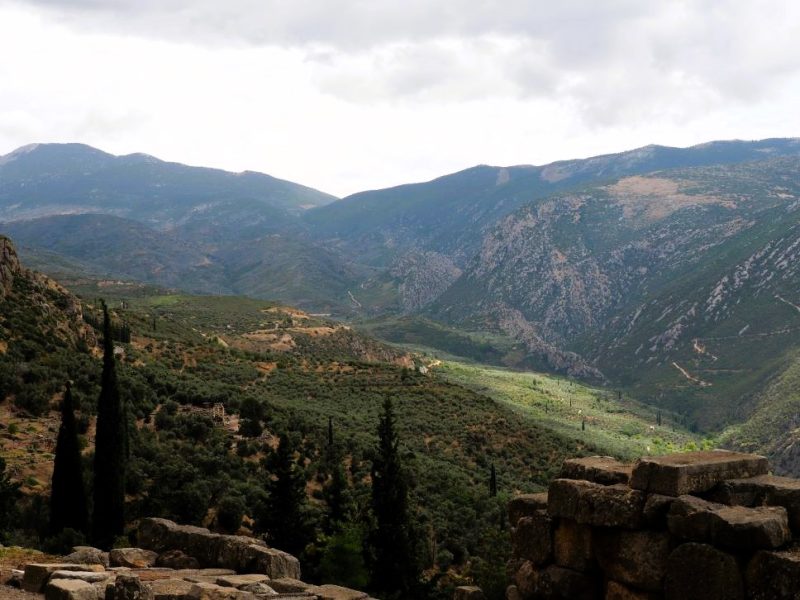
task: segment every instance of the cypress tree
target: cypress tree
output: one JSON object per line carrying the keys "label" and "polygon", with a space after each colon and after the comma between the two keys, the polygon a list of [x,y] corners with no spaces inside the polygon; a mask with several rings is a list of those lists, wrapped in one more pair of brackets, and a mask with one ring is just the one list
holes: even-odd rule
{"label": "cypress tree", "polygon": [[293,458],[294,449],[288,435],[282,432],[277,452],[272,456],[271,469],[271,476],[267,481],[268,498],[265,512],[260,520],[259,528],[267,531],[272,546],[296,555],[303,551],[310,537],[309,529],[303,509],[306,501],[305,484],[305,476]]}
{"label": "cypress tree", "polygon": [[334,439],[333,424],[332,417],[329,417],[328,424],[328,447],[332,447],[334,443]]}
{"label": "cypress tree", "polygon": [[70,383],[67,383],[61,407],[61,424],[59,429],[55,453],[50,506],[50,535],[56,535],[67,528],[84,533],[88,533],[88,517],[81,458]]}
{"label": "cypress tree", "polygon": [[6,461],[0,456],[0,541],[5,542],[5,533],[12,528],[18,515],[19,509],[18,510],[19,500],[22,495],[20,491],[21,484],[12,481],[9,474],[6,471]]}
{"label": "cypress tree", "polygon": [[396,428],[396,420],[391,400],[387,398],[384,404],[378,427],[378,449],[371,468],[372,488],[371,502],[375,525],[370,537],[374,563],[372,569],[373,587],[388,596],[396,595],[401,598],[411,598],[419,577],[419,568],[409,512],[408,485],[399,452],[399,438]]}
{"label": "cypress tree", "polygon": [[494,464],[492,462],[491,466],[489,486],[489,493],[490,497],[497,497],[497,483],[496,472]]}
{"label": "cypress tree", "polygon": [[96,437],[94,465],[94,507],[92,523],[92,537],[97,547],[110,548],[115,538],[124,533],[124,500],[127,451],[127,425],[118,385],[110,318],[107,306],[103,302],[103,335],[104,353],[100,395],[98,399]]}

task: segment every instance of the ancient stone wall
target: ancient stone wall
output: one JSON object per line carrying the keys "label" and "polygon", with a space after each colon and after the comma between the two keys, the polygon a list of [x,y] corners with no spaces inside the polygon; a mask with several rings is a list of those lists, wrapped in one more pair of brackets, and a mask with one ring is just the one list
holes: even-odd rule
{"label": "ancient stone wall", "polygon": [[547,493],[518,496],[509,503],[509,516],[512,527],[513,559],[509,567],[513,580],[507,591],[507,600],[555,599],[660,600],[745,600],[800,599],[800,480],[768,475],[769,465],[764,457],[724,451],[675,454],[643,459],[632,465],[621,464],[608,456],[566,460],[559,478],[551,483]]}

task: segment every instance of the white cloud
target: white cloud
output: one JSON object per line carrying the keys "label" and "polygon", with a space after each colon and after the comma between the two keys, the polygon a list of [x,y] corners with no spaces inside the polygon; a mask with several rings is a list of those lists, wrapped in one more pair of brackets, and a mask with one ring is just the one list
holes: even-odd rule
{"label": "white cloud", "polygon": [[800,122],[794,107],[800,83],[800,6],[787,0],[642,2],[638,0],[549,2],[468,0],[226,0],[0,0],[0,153],[32,141],[83,141],[113,152],[141,151],[174,160],[234,169],[258,169],[339,194],[430,177],[481,162],[499,164],[534,163],[624,149],[650,143],[688,144],[717,138],[798,135]]}

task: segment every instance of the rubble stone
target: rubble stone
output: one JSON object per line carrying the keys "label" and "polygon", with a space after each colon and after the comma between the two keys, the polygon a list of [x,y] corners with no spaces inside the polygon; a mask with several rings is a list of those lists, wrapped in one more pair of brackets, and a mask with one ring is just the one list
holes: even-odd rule
{"label": "rubble stone", "polygon": [[561,519],[555,531],[553,544],[555,561],[557,565],[579,571],[589,571],[597,565],[594,556],[592,542],[592,530],[589,526],[579,524],[569,519]]}
{"label": "rubble stone", "polygon": [[105,567],[109,567],[109,553],[93,547],[87,546],[77,546],[72,548],[72,552],[63,558],[63,562],[85,564],[99,564]]}
{"label": "rubble stone", "polygon": [[518,495],[509,501],[508,506],[509,521],[512,527],[515,527],[520,518],[528,516],[532,516],[538,511],[547,508],[548,500],[547,491],[542,493]]}
{"label": "rubble stone", "polygon": [[766,474],[769,468],[767,459],[761,456],[728,451],[700,451],[702,452],[679,453],[662,456],[642,458],[634,465],[630,481],[630,487],[648,492],[672,496],[706,492],[725,480],[750,477]]}
{"label": "rubble stone", "polygon": [[665,600],[742,600],[744,596],[744,585],[737,563],[734,557],[709,545],[690,542],[677,547],[669,556],[664,584]]}
{"label": "rubble stone", "polygon": [[90,584],[77,579],[53,579],[45,586],[45,600],[97,600],[97,590]]}
{"label": "rubble stone", "polygon": [[116,567],[126,567],[136,569],[149,568],[155,566],[158,555],[156,552],[139,548],[118,548],[110,551],[109,556],[110,565]]}
{"label": "rubble stone", "polygon": [[638,531],[607,530],[597,531],[594,538],[595,550],[598,562],[608,578],[647,591],[657,591],[661,589],[671,548],[669,536],[666,532],[659,532],[646,530]]}
{"label": "rubble stone", "polygon": [[239,589],[247,585],[255,583],[266,583],[270,580],[268,576],[261,574],[245,574],[241,575],[228,575],[216,578],[216,584],[225,587],[231,587]]}
{"label": "rubble stone", "polygon": [[195,583],[190,591],[188,598],[191,600],[257,600],[253,594],[230,587],[222,587],[214,584],[204,583]]}
{"label": "rubble stone", "polygon": [[553,525],[552,520],[545,510],[540,510],[532,515],[520,518],[512,532],[512,545],[514,554],[522,559],[529,560],[537,565],[543,564],[551,559],[553,552]]}
{"label": "rubble stone", "polygon": [[154,581],[149,584],[153,595],[153,600],[186,600],[189,596],[194,584],[190,582],[180,579],[173,579],[171,578]]}
{"label": "rubble stone", "polygon": [[52,564],[36,563],[30,563],[25,566],[22,587],[26,591],[36,593],[41,593],[50,577],[55,571],[87,571],[104,570],[101,565],[87,565],[68,563],[56,563]]}
{"label": "rubble stone", "polygon": [[156,566],[174,569],[199,569],[200,567],[199,561],[195,558],[186,554],[180,550],[170,550],[159,555],[156,561]]}
{"label": "rubble stone", "polygon": [[796,535],[800,535],[800,480],[772,475],[762,475],[756,477],[730,480],[721,483],[715,491],[714,500],[725,504],[752,507],[761,505],[772,506],[782,506],[787,510],[790,526]]}
{"label": "rubble stone", "polygon": [[796,600],[800,599],[800,548],[796,548],[786,551],[760,551],[755,554],[748,564],[746,571],[746,579],[749,598],[756,600],[789,599]]}
{"label": "rubble stone", "polygon": [[108,589],[106,595],[106,600],[154,600],[152,589],[148,584],[143,583],[137,575],[122,573],[117,575],[113,588]]}
{"label": "rubble stone", "polygon": [[645,496],[640,490],[633,490],[622,484],[606,486],[581,480],[557,479],[550,483],[548,494],[548,511],[551,516],[571,519],[579,523],[605,527],[619,527],[633,529],[637,528],[642,524]]}

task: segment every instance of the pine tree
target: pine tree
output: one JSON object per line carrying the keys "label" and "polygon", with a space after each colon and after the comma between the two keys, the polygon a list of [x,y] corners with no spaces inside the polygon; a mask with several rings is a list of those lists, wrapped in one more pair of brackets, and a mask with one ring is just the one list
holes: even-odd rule
{"label": "pine tree", "polygon": [[310,539],[310,531],[304,512],[304,506],[306,501],[305,480],[303,472],[293,459],[294,449],[288,435],[284,433],[280,435],[279,446],[271,461],[271,476],[267,482],[268,499],[265,508],[265,512],[259,520],[259,529],[267,531],[270,545],[296,555],[302,552]]}
{"label": "pine tree", "polygon": [[61,423],[56,444],[52,482],[50,509],[50,535],[57,535],[67,527],[82,533],[88,533],[88,522],[87,503],[83,479],[82,463],[70,384],[68,381],[61,406]]}
{"label": "pine tree", "polygon": [[110,318],[107,306],[103,302],[103,333],[104,353],[100,395],[98,400],[95,454],[94,463],[94,509],[92,523],[92,537],[96,545],[102,548],[110,548],[115,538],[123,534],[124,528],[124,498],[128,447],[127,438],[127,421],[120,395],[117,378]]}
{"label": "pine tree", "polygon": [[391,400],[386,398],[378,428],[378,449],[371,468],[372,488],[372,508],[375,524],[370,539],[374,562],[372,570],[373,587],[387,596],[396,595],[401,598],[411,598],[418,581],[420,571],[410,518],[407,480],[401,462],[399,451],[399,438],[396,429],[396,421]]}
{"label": "pine tree", "polygon": [[328,506],[328,531],[331,532],[340,527],[345,523],[349,521],[352,515],[352,500],[350,496],[348,481],[343,466],[339,463],[332,466],[331,480],[325,487],[323,492],[325,500]]}
{"label": "pine tree", "polygon": [[0,541],[6,542],[4,534],[10,529],[16,518],[18,511],[18,506],[21,495],[20,489],[21,485],[11,481],[10,477],[6,472],[6,461],[0,456]]}
{"label": "pine tree", "polygon": [[497,497],[497,483],[496,472],[494,464],[492,462],[491,466],[489,486],[489,493],[490,497]]}
{"label": "pine tree", "polygon": [[334,439],[333,424],[332,417],[329,417],[328,424],[328,446],[331,447],[334,445]]}

